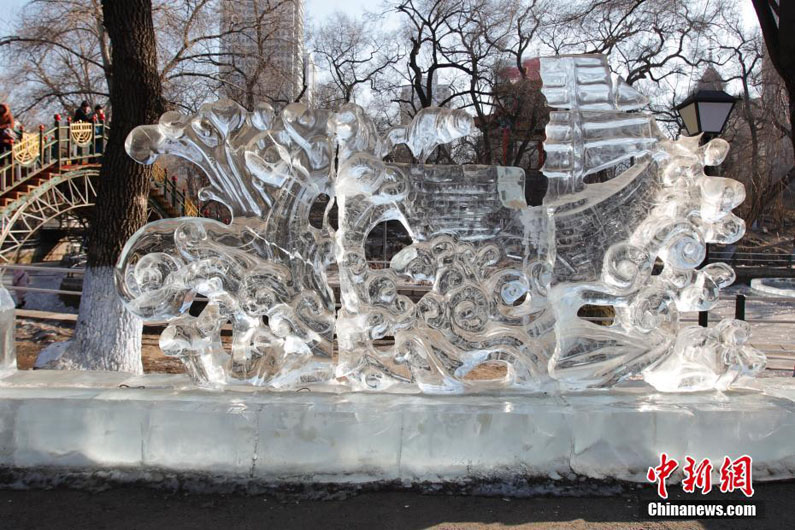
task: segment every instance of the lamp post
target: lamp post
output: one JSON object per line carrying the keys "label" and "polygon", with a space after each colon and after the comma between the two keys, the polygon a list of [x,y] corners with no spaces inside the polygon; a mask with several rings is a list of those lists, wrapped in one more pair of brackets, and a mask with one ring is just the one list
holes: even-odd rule
{"label": "lamp post", "polygon": [[[712,90],[702,89],[695,92],[675,107],[682,121],[689,136],[703,134],[703,138],[707,141],[721,134],[738,99],[722,90]],[[699,326],[708,327],[708,311],[701,311],[699,315]],[[705,242],[705,257],[700,268],[708,264],[709,256],[709,245]]]}
{"label": "lamp post", "polygon": [[706,137],[712,138],[721,134],[736,103],[737,99],[722,90],[698,90],[675,107],[687,131],[688,135],[693,136],[703,133]]}

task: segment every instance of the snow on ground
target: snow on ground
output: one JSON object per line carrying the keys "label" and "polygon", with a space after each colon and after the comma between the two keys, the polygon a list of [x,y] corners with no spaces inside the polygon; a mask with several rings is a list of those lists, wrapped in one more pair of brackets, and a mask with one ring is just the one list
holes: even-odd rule
{"label": "snow on ground", "polygon": [[[71,307],[65,304],[58,294],[50,293],[30,292],[25,293],[23,309],[75,314],[79,311],[77,307]],[[66,275],[66,273],[45,271],[27,271],[30,280],[28,286],[33,288],[57,290],[61,289],[61,283]],[[6,270],[3,275],[2,281],[12,294],[16,300],[19,292],[11,288],[13,275],[12,271]]]}
{"label": "snow on ground", "polygon": [[[792,370],[795,365],[795,298],[774,297],[754,290],[746,285],[735,285],[721,292],[721,299],[715,308],[709,312],[709,325],[715,325],[723,318],[734,318],[737,294],[746,295],[746,319],[751,325],[750,343],[768,356],[768,367],[772,368]],[[683,325],[697,325],[698,313],[686,313],[682,315]]]}

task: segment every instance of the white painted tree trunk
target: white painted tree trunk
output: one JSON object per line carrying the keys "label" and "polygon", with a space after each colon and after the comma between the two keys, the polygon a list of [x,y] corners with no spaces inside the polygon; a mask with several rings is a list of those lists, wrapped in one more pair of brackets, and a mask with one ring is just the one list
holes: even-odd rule
{"label": "white painted tree trunk", "polygon": [[143,373],[141,357],[142,321],[125,309],[117,293],[114,283],[114,271],[112,267],[88,267],[85,272],[83,290],[75,336],[65,343],[55,343],[42,350],[36,362],[36,367],[60,369],[120,371],[138,374]]}

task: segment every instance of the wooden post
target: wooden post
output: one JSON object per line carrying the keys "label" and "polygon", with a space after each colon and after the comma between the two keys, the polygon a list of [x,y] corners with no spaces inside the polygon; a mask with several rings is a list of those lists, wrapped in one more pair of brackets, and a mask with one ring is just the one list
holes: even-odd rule
{"label": "wooden post", "polygon": [[[23,179],[23,175],[22,174],[24,170],[23,166],[20,164],[15,164],[16,167],[14,173],[15,178],[14,179],[14,184],[15,184]],[[19,130],[21,138],[24,138],[24,125],[20,123]],[[20,142],[21,144],[21,139]]]}
{"label": "wooden post", "polygon": [[104,154],[105,136],[105,123],[104,114],[102,114],[99,120],[99,127],[100,133],[99,138],[97,142],[97,154]]}
{"label": "wooden post", "polygon": [[[699,326],[704,327],[708,327],[708,311],[700,311],[698,318]],[[709,245],[707,242],[705,245],[705,256],[703,261],[699,268],[700,269],[706,266],[709,262]]]}
{"label": "wooden post", "polygon": [[71,161],[72,155],[73,157],[72,150],[71,127],[70,129],[71,121],[71,117],[67,117],[67,132],[66,130],[67,138],[67,159]]}
{"label": "wooden post", "polygon": [[92,129],[91,127],[92,133],[91,148],[92,152],[88,154],[94,155],[98,154],[97,153],[97,137],[96,133],[97,127],[97,122],[98,120],[95,112],[92,116]]}
{"label": "wooden post", "polygon": [[738,294],[736,298],[735,313],[735,319],[745,321],[746,297],[742,294]]}
{"label": "wooden post", "polygon": [[387,261],[387,257],[388,249],[387,251],[388,233],[388,221],[384,221],[382,224],[383,228],[383,254],[382,258],[383,262],[379,268],[383,267],[385,262]]}
{"label": "wooden post", "polygon": [[56,152],[55,156],[57,160],[57,166],[60,170],[62,157],[61,152],[61,118],[60,114],[55,114],[54,117],[54,141],[53,145]]}
{"label": "wooden post", "polygon": [[39,124],[39,162],[42,167],[45,165],[44,139],[45,141],[44,132],[45,129],[43,124]]}

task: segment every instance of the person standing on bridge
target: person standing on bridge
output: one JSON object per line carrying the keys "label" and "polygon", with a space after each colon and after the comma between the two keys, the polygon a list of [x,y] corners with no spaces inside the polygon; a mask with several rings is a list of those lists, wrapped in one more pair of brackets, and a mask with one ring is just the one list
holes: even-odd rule
{"label": "person standing on bridge", "polygon": [[16,138],[16,134],[14,130],[15,121],[8,105],[4,103],[0,105],[0,152],[4,152],[10,150]]}
{"label": "person standing on bridge", "polygon": [[94,128],[94,145],[95,153],[99,154],[104,152],[105,134],[105,122],[106,118],[103,106],[101,104],[97,104],[94,108],[93,116]]}
{"label": "person standing on bridge", "polygon": [[90,103],[84,100],[76,111],[73,118],[73,122],[91,122],[93,114]]}

